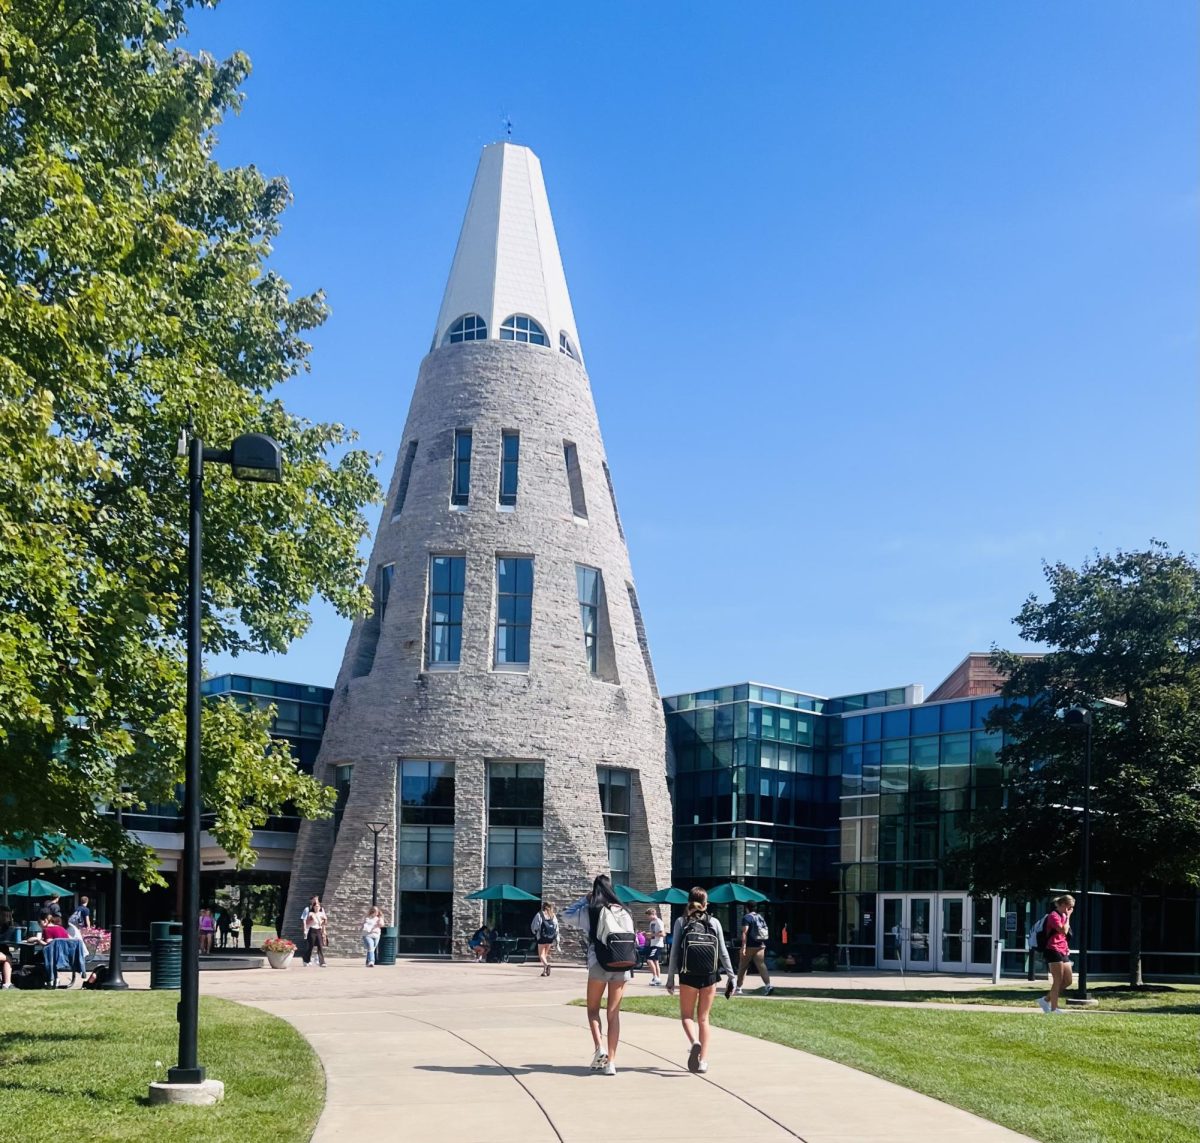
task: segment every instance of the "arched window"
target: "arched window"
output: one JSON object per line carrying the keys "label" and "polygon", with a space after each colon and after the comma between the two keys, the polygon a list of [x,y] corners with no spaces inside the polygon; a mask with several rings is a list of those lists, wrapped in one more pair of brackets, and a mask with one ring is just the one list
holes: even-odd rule
{"label": "arched window", "polygon": [[500,327],[500,339],[520,342],[549,347],[549,341],[542,327],[534,320],[526,315],[510,315]]}
{"label": "arched window", "polygon": [[476,314],[467,314],[455,321],[450,328],[446,336],[446,343],[452,344],[466,341],[483,340],[487,338],[487,327],[483,318]]}
{"label": "arched window", "polygon": [[579,357],[569,336],[565,331],[560,331],[559,338],[559,351],[574,360],[578,361]]}

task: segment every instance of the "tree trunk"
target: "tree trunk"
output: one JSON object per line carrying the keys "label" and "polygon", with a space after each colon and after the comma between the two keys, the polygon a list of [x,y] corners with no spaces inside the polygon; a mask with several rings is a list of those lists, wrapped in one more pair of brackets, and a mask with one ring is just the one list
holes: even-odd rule
{"label": "tree trunk", "polygon": [[1138,988],[1143,987],[1142,964],[1142,938],[1143,904],[1142,892],[1140,888],[1131,893],[1130,907],[1129,983],[1131,987]]}

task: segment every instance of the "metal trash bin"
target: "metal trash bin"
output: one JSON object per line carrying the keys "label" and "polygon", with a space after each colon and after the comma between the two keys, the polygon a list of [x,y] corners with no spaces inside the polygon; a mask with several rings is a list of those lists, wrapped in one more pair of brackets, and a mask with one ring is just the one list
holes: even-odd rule
{"label": "metal trash bin", "polygon": [[397,944],[397,926],[386,926],[382,928],[376,954],[376,965],[392,965],[396,964]]}
{"label": "metal trash bin", "polygon": [[154,990],[176,990],[181,988],[182,968],[182,925],[178,922],[151,922],[150,988]]}

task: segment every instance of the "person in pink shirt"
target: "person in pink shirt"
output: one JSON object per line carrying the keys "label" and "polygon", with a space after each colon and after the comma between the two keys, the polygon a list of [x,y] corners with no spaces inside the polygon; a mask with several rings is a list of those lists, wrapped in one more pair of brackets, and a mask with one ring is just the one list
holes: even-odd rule
{"label": "person in pink shirt", "polygon": [[1039,1007],[1046,1013],[1058,1012],[1061,995],[1071,986],[1073,980],[1072,967],[1069,955],[1068,937],[1070,930],[1069,921],[1075,905],[1075,899],[1068,893],[1054,899],[1054,909],[1046,916],[1044,924],[1045,942],[1043,953],[1050,976],[1051,984],[1049,992],[1038,1000]]}

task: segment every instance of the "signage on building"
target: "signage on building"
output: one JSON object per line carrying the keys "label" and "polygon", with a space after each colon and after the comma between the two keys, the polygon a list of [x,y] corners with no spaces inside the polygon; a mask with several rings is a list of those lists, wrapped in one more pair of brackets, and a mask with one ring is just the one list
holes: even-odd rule
{"label": "signage on building", "polygon": [[1014,911],[1007,911],[1005,919],[1005,926],[1006,932],[1015,933],[1017,930],[1017,913]]}

